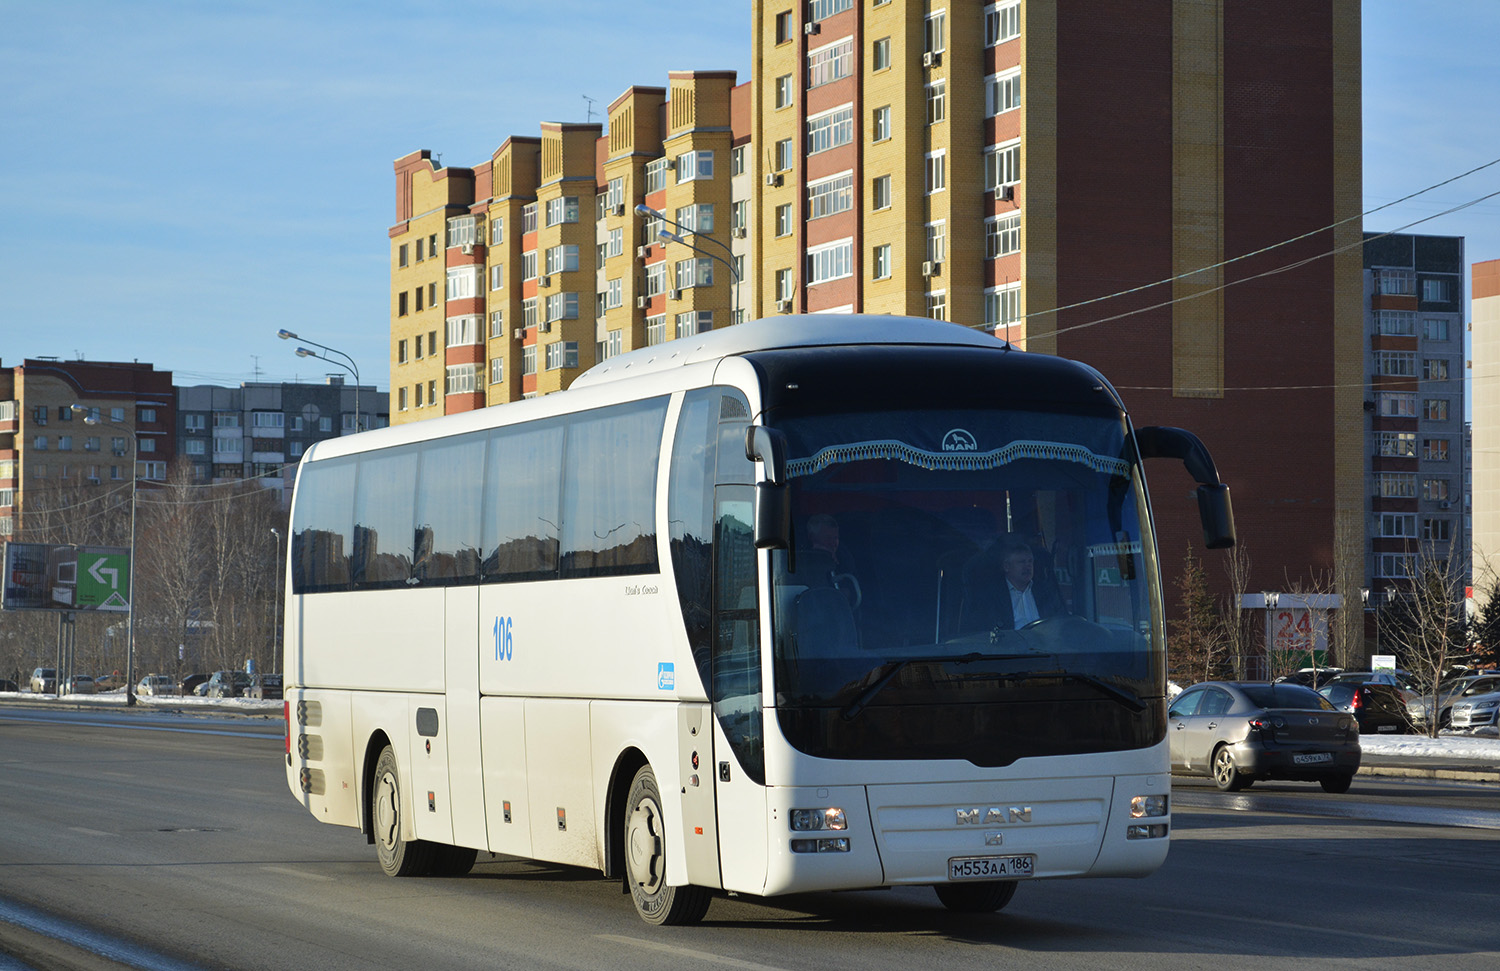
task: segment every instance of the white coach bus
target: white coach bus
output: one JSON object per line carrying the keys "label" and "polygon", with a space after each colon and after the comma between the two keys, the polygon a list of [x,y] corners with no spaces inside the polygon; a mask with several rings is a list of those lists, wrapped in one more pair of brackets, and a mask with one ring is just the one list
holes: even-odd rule
{"label": "white coach bus", "polygon": [[1166,857],[1170,819],[1162,593],[1141,459],[1178,457],[1196,480],[1207,546],[1233,544],[1229,496],[1201,442],[1177,428],[1132,429],[1120,397],[1095,370],[1056,357],[1025,353],[964,326],[922,319],[823,315],[766,319],[609,358],[560,394],[319,443],[302,460],[295,490],[286,615],[287,782],[315,818],[364,831],[389,875],[462,875],[481,851],[592,868],[623,882],[649,923],[696,922],[716,890],[758,895],[929,884],[952,910],[996,911],[1025,879],[1150,874]]}

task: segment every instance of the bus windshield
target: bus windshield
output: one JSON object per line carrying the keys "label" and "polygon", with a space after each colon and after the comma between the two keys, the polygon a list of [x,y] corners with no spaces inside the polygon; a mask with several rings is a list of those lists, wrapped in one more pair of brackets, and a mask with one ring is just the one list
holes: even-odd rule
{"label": "bus windshield", "polygon": [[811,755],[849,759],[960,758],[991,767],[1026,757],[1139,748],[1159,741],[1164,731],[1164,659],[1154,547],[1138,468],[1126,457],[1124,417],[974,408],[779,415],[777,425],[787,437],[787,476],[793,519],[793,546],[772,553],[774,678],[776,715],[789,742]]}

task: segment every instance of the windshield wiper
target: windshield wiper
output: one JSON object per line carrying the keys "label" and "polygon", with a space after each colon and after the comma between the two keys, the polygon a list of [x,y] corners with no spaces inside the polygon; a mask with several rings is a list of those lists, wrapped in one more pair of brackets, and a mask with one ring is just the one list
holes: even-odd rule
{"label": "windshield wiper", "polygon": [[1075,682],[1089,685],[1110,696],[1133,712],[1140,712],[1145,710],[1147,706],[1138,696],[1096,676],[1084,673],[1061,670],[1034,671],[994,675],[997,679],[1022,681],[1052,679]]}
{"label": "windshield wiper", "polygon": [[894,678],[907,664],[916,661],[943,663],[964,664],[982,660],[1013,660],[1023,658],[1033,658],[1037,656],[1032,654],[984,654],[980,652],[971,652],[963,655],[939,655],[935,656],[921,655],[905,657],[889,663],[885,672],[840,711],[841,717],[845,720],[851,720],[861,712]]}

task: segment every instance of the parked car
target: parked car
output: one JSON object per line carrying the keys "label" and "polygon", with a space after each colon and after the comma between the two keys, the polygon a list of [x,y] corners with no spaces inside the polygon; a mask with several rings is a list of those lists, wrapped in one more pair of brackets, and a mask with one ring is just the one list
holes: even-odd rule
{"label": "parked car", "polygon": [[126,683],[125,677],[119,670],[106,674],[102,674],[94,679],[97,690],[101,692],[112,691],[125,687]]}
{"label": "parked car", "polygon": [[1486,693],[1466,693],[1453,703],[1450,712],[1450,727],[1454,729],[1470,729],[1494,726],[1500,726],[1500,689]]}
{"label": "parked car", "polygon": [[1210,776],[1218,788],[1227,792],[1242,789],[1259,780],[1276,779],[1319,782],[1325,791],[1337,793],[1348,791],[1361,759],[1358,726],[1353,716],[1337,712],[1327,700],[1309,688],[1291,683],[1237,682],[1204,682],[1187,688],[1170,703],[1168,732],[1173,770]]}
{"label": "parked car", "polygon": [[173,679],[168,676],[156,674],[151,674],[142,678],[136,686],[136,695],[152,697],[177,696],[181,694],[181,690]]}
{"label": "parked car", "polygon": [[62,694],[76,695],[97,693],[96,685],[93,678],[85,675],[75,675],[66,680]]}
{"label": "parked car", "polygon": [[184,696],[191,695],[202,695],[202,692],[196,689],[208,682],[210,675],[198,673],[185,676],[179,683],[179,693]]}
{"label": "parked car", "polygon": [[1394,687],[1401,696],[1404,704],[1408,704],[1419,697],[1421,693],[1412,678],[1405,672],[1380,671],[1382,672],[1344,672],[1324,682],[1324,684],[1350,684],[1379,683]]}
{"label": "parked car", "polygon": [[[1467,700],[1476,696],[1500,691],[1500,672],[1481,675],[1465,675],[1441,682],[1436,688],[1437,710],[1437,723],[1440,729],[1450,727],[1453,707],[1461,700]],[[1415,724],[1426,725],[1430,723],[1433,710],[1433,693],[1426,692],[1408,704],[1408,715]]]}
{"label": "parked car", "polygon": [[209,678],[204,694],[211,698],[231,698],[244,696],[252,683],[251,675],[242,671],[217,671]]}
{"label": "parked car", "polygon": [[1343,669],[1338,667],[1318,667],[1314,668],[1303,668],[1291,674],[1276,679],[1276,683],[1293,683],[1315,689],[1327,683],[1336,676],[1343,673]]}
{"label": "parked car", "polygon": [[19,685],[14,681],[7,679],[0,679],[0,692],[7,692],[16,693],[20,691]]}
{"label": "parked car", "polygon": [[30,682],[30,689],[32,693],[55,693],[57,688],[56,675],[55,669],[38,667],[33,671]]}
{"label": "parked car", "polygon": [[283,698],[283,680],[281,674],[267,673],[252,676],[252,682],[245,695],[250,698],[264,700],[268,699],[277,700]]}
{"label": "parked car", "polygon": [[1362,682],[1350,680],[1333,682],[1317,691],[1336,708],[1354,715],[1362,734],[1409,733],[1412,729],[1405,698],[1395,686],[1376,681]]}

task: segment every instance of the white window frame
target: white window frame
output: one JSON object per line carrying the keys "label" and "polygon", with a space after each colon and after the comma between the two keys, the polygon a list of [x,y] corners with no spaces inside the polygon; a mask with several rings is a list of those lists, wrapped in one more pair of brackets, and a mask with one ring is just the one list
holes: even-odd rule
{"label": "white window frame", "polygon": [[807,248],[806,275],[807,285],[811,286],[853,276],[853,237]]}
{"label": "white window frame", "polygon": [[892,276],[891,261],[891,243],[875,245],[872,254],[872,279],[888,279]]}
{"label": "white window frame", "polygon": [[446,346],[451,347],[467,345],[473,345],[482,343],[482,316],[475,314],[446,317]]}
{"label": "white window frame", "polygon": [[927,195],[932,195],[946,190],[946,149],[940,149],[925,154],[925,191]]}
{"label": "white window frame", "polygon": [[984,41],[986,48],[1018,38],[1020,34],[1020,0],[1006,0],[1006,2],[995,3],[986,7],[984,13]]}
{"label": "white window frame", "polygon": [[1021,215],[1018,211],[986,218],[986,258],[993,259],[1019,252],[1020,243]]}
{"label": "white window frame", "polygon": [[546,200],[545,208],[546,226],[550,227],[558,225],[578,222],[580,217],[579,202],[579,196],[561,196]]}
{"label": "white window frame", "polygon": [[1020,67],[986,77],[984,82],[985,102],[985,117],[992,117],[1011,111],[1019,109],[1021,105],[1021,70]]}
{"label": "white window frame", "polygon": [[852,210],[853,200],[853,170],[847,171],[807,184],[807,220],[813,220]]}
{"label": "white window frame", "polygon": [[445,367],[445,395],[474,393],[476,389],[477,365],[472,363],[451,365]]}
{"label": "white window frame", "polygon": [[851,74],[853,61],[853,37],[845,37],[810,51],[806,57],[806,71],[807,87],[810,89],[843,79]]}
{"label": "white window frame", "polygon": [[446,268],[446,300],[470,299],[479,295],[480,280],[479,275],[481,268],[478,264]]}
{"label": "white window frame", "polygon": [[852,102],[808,117],[806,124],[806,136],[807,152],[809,156],[849,144],[853,141],[854,120]]}
{"label": "white window frame", "polygon": [[986,149],[984,157],[985,189],[992,190],[1001,186],[1019,183],[1021,175],[1021,143],[1019,139],[991,146]]}
{"label": "white window frame", "polygon": [[984,321],[987,326],[997,329],[1014,326],[1024,321],[1021,304],[1022,285],[1018,282],[1001,286],[987,288],[984,293]]}

